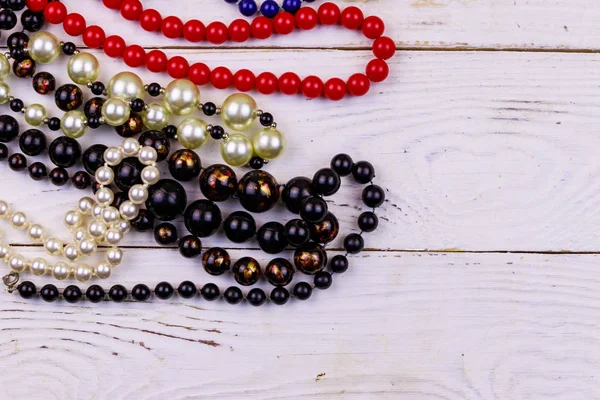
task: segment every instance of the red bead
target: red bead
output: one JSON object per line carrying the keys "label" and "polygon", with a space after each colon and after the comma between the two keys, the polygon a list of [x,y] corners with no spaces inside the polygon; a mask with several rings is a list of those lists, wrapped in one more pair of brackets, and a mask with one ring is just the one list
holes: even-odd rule
{"label": "red bead", "polygon": [[216,21],[218,22],[213,22],[208,25],[206,29],[206,37],[209,42],[215,44],[222,44],[227,40],[228,36],[228,31],[227,27],[224,23]]}
{"label": "red bead", "polygon": [[292,95],[298,93],[300,89],[301,81],[297,74],[292,72],[288,72],[281,75],[279,79],[278,84],[279,90],[283,93],[287,95]]}
{"label": "red bead", "polygon": [[104,42],[103,47],[105,54],[113,58],[122,56],[126,46],[124,39],[117,35],[113,35],[106,38]]}
{"label": "red bead", "polygon": [[341,12],[339,8],[335,3],[328,2],[322,4],[318,9],[319,22],[324,25],[334,25],[338,24],[340,18]]}
{"label": "red bead", "polygon": [[83,41],[85,45],[91,48],[99,48],[103,45],[105,38],[105,34],[104,30],[100,27],[96,25],[93,25],[86,28],[83,35]]}
{"label": "red bead", "polygon": [[307,76],[302,82],[302,87],[301,89],[304,96],[308,98],[316,98],[321,96],[323,92],[324,86],[323,82],[319,77],[315,76]]}
{"label": "red bead", "polygon": [[352,75],[349,79],[347,83],[348,92],[354,96],[363,96],[369,91],[370,87],[370,82],[367,76],[363,74],[358,73]]}
{"label": "red bead", "polygon": [[189,67],[189,64],[186,59],[180,56],[171,57],[167,63],[167,71],[170,76],[175,79],[183,78],[187,76]]}
{"label": "red bead", "polygon": [[119,9],[122,2],[122,0],[103,0],[103,4],[108,8],[113,9]]}
{"label": "red bead", "polygon": [[63,22],[67,14],[67,10],[64,4],[60,2],[53,2],[48,4],[44,11],[44,18],[49,22],[53,24],[58,24]]}
{"label": "red bead", "polygon": [[381,37],[376,39],[373,45],[373,53],[377,58],[385,60],[390,59],[394,55],[396,50],[394,41],[388,37]]}
{"label": "red bead", "polygon": [[250,36],[251,32],[250,24],[245,20],[240,19],[236,19],[230,24],[228,32],[229,32],[229,36],[232,41],[239,42],[244,42],[248,40]]}
{"label": "red bead", "polygon": [[211,72],[211,76],[210,80],[212,85],[216,88],[221,89],[229,88],[232,82],[233,78],[231,71],[227,68],[221,66],[216,68]]}
{"label": "red bead", "polygon": [[167,56],[163,51],[159,50],[153,50],[146,54],[145,61],[146,67],[149,71],[157,73],[165,70],[167,62]]}
{"label": "red bead", "polygon": [[86,27],[86,22],[83,16],[77,13],[72,13],[67,15],[64,19],[63,24],[63,28],[68,35],[73,36],[80,36],[84,31]]}
{"label": "red bead", "polygon": [[159,31],[161,26],[162,20],[161,14],[157,10],[153,9],[148,9],[143,11],[140,17],[140,26],[145,30],[150,32],[154,32]]}
{"label": "red bead", "polygon": [[355,30],[360,28],[363,22],[364,17],[362,11],[358,8],[354,6],[350,6],[343,10],[341,14],[341,21],[342,25],[348,29]]}
{"label": "red bead", "polygon": [[161,26],[161,30],[164,36],[171,39],[178,38],[182,36],[183,28],[183,24],[181,20],[177,17],[173,16],[168,16],[162,20]]}
{"label": "red bead", "polygon": [[389,68],[386,62],[380,59],[375,59],[370,61],[367,65],[366,70],[366,74],[370,81],[375,82],[379,82],[383,81],[388,77],[389,73]]}
{"label": "red bead", "polygon": [[365,18],[362,25],[362,31],[365,36],[370,39],[375,39],[379,37],[384,33],[385,27],[384,23],[379,17],[375,16],[370,16]]}
{"label": "red bead", "polygon": [[124,62],[129,66],[134,68],[140,66],[144,64],[146,55],[144,50],[141,46],[137,45],[129,45],[125,50],[123,57]]}
{"label": "red bead", "polygon": [[238,71],[234,74],[233,81],[234,85],[236,89],[242,92],[246,92],[251,90],[254,88],[256,79],[254,75],[249,69],[243,69]]}
{"label": "red bead", "polygon": [[296,24],[300,29],[305,30],[309,30],[315,28],[318,22],[318,17],[317,13],[313,8],[307,7],[302,7],[295,15]]}
{"label": "red bead", "polygon": [[273,20],[274,27],[274,31],[281,35],[286,35],[292,32],[295,28],[295,20],[294,16],[290,13],[284,11],[277,14]]}
{"label": "red bead", "polygon": [[337,78],[331,78],[325,83],[325,87],[324,91],[327,98],[334,101],[338,101],[342,99],[346,93],[346,86],[345,82],[341,79]]}
{"label": "red bead", "polygon": [[202,63],[195,63],[189,68],[188,73],[188,78],[197,85],[203,85],[207,84],[210,80],[211,71],[206,64]]}
{"label": "red bead", "polygon": [[277,77],[272,73],[268,72],[264,72],[259,74],[256,80],[256,87],[259,92],[267,95],[276,92],[278,86],[278,82]]}
{"label": "red bead", "polygon": [[205,27],[203,23],[198,20],[192,19],[184,24],[183,33],[184,38],[188,41],[194,43],[204,40],[205,34]]}
{"label": "red bead", "polygon": [[120,10],[121,14],[125,19],[130,20],[138,20],[143,10],[143,7],[139,0],[126,0],[121,3]]}
{"label": "red bead", "polygon": [[27,8],[34,12],[39,12],[44,10],[48,3],[48,0],[27,0],[26,2]]}
{"label": "red bead", "polygon": [[273,25],[270,19],[263,16],[259,16],[252,21],[251,28],[252,36],[258,39],[266,39],[273,34]]}

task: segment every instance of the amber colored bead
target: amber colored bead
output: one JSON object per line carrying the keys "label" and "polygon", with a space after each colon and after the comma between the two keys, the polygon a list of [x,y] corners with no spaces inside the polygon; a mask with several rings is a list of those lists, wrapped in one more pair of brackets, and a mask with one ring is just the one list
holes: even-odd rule
{"label": "amber colored bead", "polygon": [[339,223],[335,215],[330,212],[328,212],[324,220],[318,223],[314,224],[309,224],[311,232],[310,236],[313,241],[317,243],[328,243],[334,240],[337,236],[339,232]]}
{"label": "amber colored bead", "polygon": [[168,163],[169,170],[173,178],[179,181],[190,181],[198,177],[201,171],[201,161],[199,156],[194,151],[186,149],[181,149],[174,152],[169,158]]}
{"label": "amber colored bead", "polygon": [[278,183],[272,175],[264,171],[255,170],[247,173],[242,177],[238,183],[238,199],[241,205],[247,210],[251,212],[260,213],[264,212],[272,208],[278,202],[280,195],[280,191]]}
{"label": "amber colored bead", "polygon": [[178,239],[178,235],[176,227],[170,223],[166,222],[160,224],[155,227],[154,232],[154,236],[155,240],[158,244],[165,245],[170,245],[176,243]]}
{"label": "amber colored bead", "polygon": [[197,257],[201,254],[202,244],[200,239],[192,235],[189,235],[182,238],[179,243],[179,250],[181,255],[186,258],[193,258]]}
{"label": "amber colored bead", "polygon": [[260,267],[258,261],[251,257],[243,257],[236,262],[233,267],[233,271],[235,279],[240,285],[247,286],[255,284],[258,280],[260,276],[261,272]]}
{"label": "amber colored bead", "polygon": [[168,156],[170,152],[170,142],[168,138],[164,132],[155,130],[151,130],[145,132],[141,134],[138,140],[142,146],[148,146],[152,147],[157,151],[158,155],[157,161],[159,162],[165,160]]}
{"label": "amber colored bead", "polygon": [[26,58],[22,60],[15,60],[12,67],[14,74],[20,78],[31,77],[35,74],[36,66],[36,62],[29,58]]}
{"label": "amber colored bead", "polygon": [[83,101],[83,97],[81,89],[77,86],[72,84],[65,84],[56,89],[55,96],[55,103],[59,109],[66,112],[69,111],[74,110],[80,107]]}
{"label": "amber colored bead", "polygon": [[199,181],[200,188],[204,196],[208,199],[217,202],[228,200],[236,191],[237,187],[237,178],[235,172],[228,166],[220,164],[216,164],[210,166],[202,171]]}
{"label": "amber colored bead", "polygon": [[202,258],[202,263],[206,272],[212,275],[220,275],[224,273],[230,269],[231,258],[227,251],[218,247],[214,247],[207,250],[204,254]]}
{"label": "amber colored bead", "polygon": [[137,113],[131,111],[129,119],[123,124],[119,126],[115,127],[115,130],[118,135],[125,138],[132,137],[141,133],[143,128],[143,122],[141,116]]}
{"label": "amber colored bead", "polygon": [[54,91],[56,87],[56,81],[53,75],[47,72],[39,72],[33,77],[32,81],[32,85],[34,89],[37,93],[42,95],[50,93]]}
{"label": "amber colored bead", "polygon": [[89,118],[97,117],[98,118],[102,116],[101,111],[103,105],[105,101],[102,97],[93,97],[85,103],[84,108],[84,114]]}
{"label": "amber colored bead", "polygon": [[287,260],[283,258],[276,258],[268,263],[265,270],[265,276],[270,283],[275,286],[285,286],[289,284],[292,280],[295,272],[294,268],[291,263]]}
{"label": "amber colored bead", "polygon": [[294,263],[297,269],[303,273],[310,275],[313,275],[324,269],[327,263],[327,254],[325,250],[321,245],[311,242],[300,247],[295,251],[294,258]]}

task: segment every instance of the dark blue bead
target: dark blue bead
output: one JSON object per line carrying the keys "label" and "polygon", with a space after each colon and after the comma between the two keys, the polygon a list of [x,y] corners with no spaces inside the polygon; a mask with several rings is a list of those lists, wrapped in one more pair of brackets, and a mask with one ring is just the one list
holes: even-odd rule
{"label": "dark blue bead", "polygon": [[282,7],[284,10],[290,13],[294,14],[300,9],[301,5],[301,0],[284,0]]}
{"label": "dark blue bead", "polygon": [[239,6],[239,11],[245,16],[251,16],[255,14],[257,12],[258,8],[256,3],[255,0],[243,0],[239,3],[238,8]]}
{"label": "dark blue bead", "polygon": [[260,9],[263,16],[267,17],[268,18],[273,18],[278,14],[279,10],[279,6],[276,1],[272,0],[267,0],[262,3],[262,4]]}

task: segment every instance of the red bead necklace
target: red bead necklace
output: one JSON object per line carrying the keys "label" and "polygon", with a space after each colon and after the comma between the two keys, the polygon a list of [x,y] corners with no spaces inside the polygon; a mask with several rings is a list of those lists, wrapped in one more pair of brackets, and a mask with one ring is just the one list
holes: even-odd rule
{"label": "red bead necklace", "polygon": [[72,36],[81,36],[85,45],[91,48],[102,48],[109,57],[121,57],[129,67],[139,67],[145,65],[148,70],[158,73],[165,71],[173,78],[187,78],[199,85],[210,84],[216,88],[223,89],[233,86],[239,91],[246,92],[254,89],[263,94],[279,92],[289,95],[301,93],[308,98],[316,98],[322,96],[334,101],[341,100],[348,93],[354,96],[362,96],[369,91],[371,82],[381,82],[387,78],[390,71],[386,61],[394,55],[396,49],[394,41],[388,37],[382,36],[385,28],[382,20],[375,16],[364,18],[362,11],[353,5],[342,10],[332,2],[323,3],[317,10],[304,6],[294,15],[282,11],[272,20],[263,16],[257,17],[250,23],[242,19],[236,19],[228,27],[222,22],[211,22],[206,26],[199,20],[190,20],[184,23],[176,16],[162,17],[159,12],[153,9],[144,10],[140,0],[103,0],[105,7],[118,10],[125,19],[138,20],[145,31],[158,32],[171,39],[182,38],[194,43],[206,40],[213,44],[221,44],[227,41],[244,42],[251,38],[266,39],[275,33],[285,36],[295,30],[310,30],[319,25],[335,25],[340,23],[349,30],[361,30],[367,38],[374,39],[373,52],[376,58],[369,62],[364,73],[353,74],[347,81],[337,78],[331,78],[324,83],[321,78],[313,75],[301,79],[295,72],[287,72],[278,77],[270,72],[262,72],[257,76],[249,69],[242,69],[234,73],[224,66],[219,66],[211,70],[204,62],[191,64],[182,56],[169,57],[161,50],[146,51],[140,46],[135,44],[127,45],[124,39],[117,35],[106,36],[103,29],[96,25],[87,26],[84,16],[77,13],[68,13],[65,5],[59,1],[37,0],[27,0],[27,6],[33,11],[43,11],[46,20],[54,24],[62,24],[65,32]]}

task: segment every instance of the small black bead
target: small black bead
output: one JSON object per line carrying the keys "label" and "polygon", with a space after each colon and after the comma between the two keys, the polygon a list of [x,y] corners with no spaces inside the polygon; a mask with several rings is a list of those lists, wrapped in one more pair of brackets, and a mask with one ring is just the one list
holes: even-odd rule
{"label": "small black bead", "polygon": [[29,40],[29,36],[23,32],[13,32],[7,39],[6,45],[10,49],[18,48],[21,49],[27,48],[26,47]]}
{"label": "small black bead", "polygon": [[299,282],[294,286],[293,290],[293,294],[297,299],[302,300],[306,300],[310,298],[312,294],[312,288],[310,284],[306,282]]}
{"label": "small black bead", "polygon": [[375,175],[375,171],[373,166],[371,163],[364,161],[360,161],[354,165],[352,170],[352,174],[357,183],[365,184],[371,182]]}
{"label": "small black bead", "polygon": [[371,212],[372,211],[368,211],[362,213],[358,218],[358,226],[361,231],[368,232],[373,232],[378,226],[379,220],[375,213]]}
{"label": "small black bead", "polygon": [[142,112],[144,110],[145,104],[144,100],[140,98],[137,98],[133,99],[130,107],[132,111],[138,112]]}
{"label": "small black bead", "polygon": [[10,103],[10,107],[13,112],[21,112],[21,111],[24,107],[24,103],[21,99],[15,98]]}
{"label": "small black bead", "polygon": [[273,303],[277,305],[283,305],[287,303],[290,297],[290,293],[289,292],[286,288],[282,287],[275,287],[271,292],[270,294],[270,298]]}
{"label": "small black bead", "polygon": [[43,27],[45,20],[43,12],[34,12],[28,9],[23,12],[21,16],[21,22],[24,29],[31,32],[37,32]]}
{"label": "small black bead", "polygon": [[365,187],[362,193],[362,200],[365,205],[371,208],[375,208],[379,207],[384,203],[385,199],[385,192],[380,186],[376,185],[370,185]]}
{"label": "small black bead", "polygon": [[90,175],[84,171],[78,171],[73,175],[72,179],[73,185],[76,188],[81,190],[86,189],[92,184],[92,181]]}
{"label": "small black bead", "polygon": [[197,257],[201,254],[202,246],[201,240],[199,238],[192,235],[188,235],[180,239],[179,246],[179,251],[182,256],[186,258],[193,258]]}
{"label": "small black bead", "polygon": [[79,301],[82,297],[82,293],[81,289],[77,286],[73,285],[68,285],[63,291],[63,298],[69,303],[75,303]]}
{"label": "small black bead", "polygon": [[212,138],[216,140],[218,140],[222,139],[225,133],[225,132],[224,128],[218,125],[214,125],[211,130],[210,133]]}
{"label": "small black bead", "polygon": [[341,153],[335,156],[330,163],[330,167],[335,171],[341,176],[343,177],[347,176],[352,173],[353,163],[352,159],[349,155]]}
{"label": "small black bead", "polygon": [[27,161],[26,157],[22,154],[18,153],[15,153],[8,158],[8,161],[10,169],[14,171],[23,171],[27,166]]}
{"label": "small black bead", "polygon": [[202,109],[203,113],[208,116],[213,116],[216,112],[217,107],[216,106],[215,104],[211,102],[206,102],[208,103],[203,104]]}
{"label": "small black bead", "polygon": [[331,260],[329,265],[333,273],[342,273],[346,272],[349,266],[348,258],[343,255],[335,255]]}
{"label": "small black bead", "polygon": [[240,303],[243,299],[243,292],[237,287],[233,287],[233,286],[226,289],[223,295],[227,303],[232,304],[232,305]]}
{"label": "small black bead", "polygon": [[169,139],[173,139],[176,137],[178,130],[176,126],[172,125],[168,125],[162,130]]}
{"label": "small black bead", "polygon": [[9,151],[7,146],[1,143],[0,144],[0,160],[3,160],[9,157]]}
{"label": "small black bead", "polygon": [[156,242],[161,245],[170,245],[176,243],[178,239],[178,235],[176,227],[170,223],[166,222],[158,225],[154,228],[154,237]]}
{"label": "small black bead", "polygon": [[314,279],[314,284],[316,288],[321,289],[328,289],[332,284],[332,276],[329,272],[325,271],[320,271],[315,274]]}
{"label": "small black bead", "polygon": [[102,125],[100,121],[100,118],[96,117],[88,117],[87,122],[88,127],[92,129],[96,129],[100,127]]}
{"label": "small black bead", "polygon": [[253,169],[258,170],[264,167],[264,160],[261,158],[257,156],[253,156],[255,157],[252,157],[248,165]]}
{"label": "small black bead", "polygon": [[63,44],[62,50],[65,55],[73,55],[77,49],[76,45],[74,43],[70,42],[67,42]]}
{"label": "small black bead", "polygon": [[196,294],[197,293],[197,289],[194,283],[190,281],[183,281],[178,287],[177,291],[180,297],[184,298],[185,299],[193,298]]}
{"label": "small black bead", "polygon": [[273,115],[267,112],[266,112],[262,114],[259,119],[262,126],[268,127],[272,125],[274,121],[274,119]]}
{"label": "small black bead", "polygon": [[18,291],[20,296],[25,299],[29,299],[35,296],[37,292],[37,289],[34,283],[30,281],[23,281],[18,287]]}
{"label": "small black bead", "polygon": [[98,81],[97,81],[92,84],[91,90],[94,95],[99,96],[103,95],[105,91],[105,86],[102,82]]}
{"label": "small black bead", "polygon": [[344,241],[344,248],[348,253],[352,254],[356,254],[360,252],[364,249],[364,240],[361,235],[354,233],[347,235]]}
{"label": "small black bead", "polygon": [[42,153],[46,148],[47,144],[46,137],[43,132],[37,129],[29,129],[22,134],[19,140],[19,144],[21,151],[27,155],[32,156],[36,156]]}
{"label": "small black bead", "polygon": [[325,196],[329,196],[335,194],[339,190],[341,183],[340,177],[333,169],[329,168],[323,168],[315,173],[312,183],[314,191]]}
{"label": "small black bead", "polygon": [[144,284],[137,284],[132,288],[131,293],[133,299],[140,302],[147,301],[150,297],[152,293],[151,289],[146,285]]}
{"label": "small black bead", "polygon": [[19,11],[23,9],[25,7],[26,3],[26,1],[24,0],[7,0],[6,3],[6,7],[7,7],[15,11]]}
{"label": "small black bead", "polygon": [[95,144],[86,149],[83,155],[82,159],[83,165],[86,171],[91,174],[95,174],[96,170],[104,165],[104,153],[107,148],[107,146],[100,144]]}
{"label": "small black bead", "polygon": [[86,297],[89,301],[93,303],[97,303],[105,299],[105,292],[103,288],[101,286],[97,285],[93,285],[89,287],[88,288],[86,292]]}
{"label": "small black bead", "polygon": [[17,138],[20,130],[19,124],[15,118],[9,115],[0,115],[0,142],[7,143],[12,141]]}
{"label": "small black bead", "polygon": [[122,302],[126,299],[128,294],[127,290],[124,286],[120,285],[115,285],[110,288],[108,293],[111,300],[115,302]]}
{"label": "small black bead", "polygon": [[48,120],[48,125],[47,123],[48,128],[52,131],[56,131],[60,130],[61,121],[60,119],[56,117],[53,117]]}
{"label": "small black bead", "polygon": [[58,288],[54,285],[50,284],[45,284],[40,290],[40,296],[44,301],[48,302],[52,302],[56,300],[58,298],[59,294]]}
{"label": "small black bead", "polygon": [[131,225],[136,231],[141,232],[149,231],[153,229],[155,218],[151,212],[146,209],[140,209],[137,217],[130,221]]}
{"label": "small black bead", "polygon": [[217,285],[213,283],[207,283],[201,288],[200,292],[202,296],[205,300],[212,301],[216,300],[220,295],[220,291]]}
{"label": "small black bead", "polygon": [[259,306],[263,305],[266,301],[267,297],[265,293],[262,289],[258,288],[254,288],[249,291],[246,297],[249,303],[253,306]]}
{"label": "small black bead", "polygon": [[150,83],[148,86],[147,91],[150,96],[155,97],[159,96],[161,93],[161,85],[157,83]]}
{"label": "small black bead", "polygon": [[47,176],[47,172],[46,168],[44,164],[40,162],[35,162],[28,167],[30,178],[36,181],[37,181],[41,180]]}
{"label": "small black bead", "polygon": [[68,181],[69,179],[69,175],[67,170],[61,167],[57,167],[50,171],[49,176],[50,179],[53,184],[57,186],[61,186],[65,185]]}
{"label": "small black bead", "polygon": [[310,223],[318,223],[324,220],[327,215],[328,211],[328,207],[326,201],[319,197],[313,196],[308,198],[303,201],[300,210],[300,215],[303,220]]}
{"label": "small black bead", "polygon": [[14,28],[16,26],[17,22],[17,17],[15,13],[11,10],[9,9],[4,9],[0,10],[0,29],[3,30],[10,30]]}
{"label": "small black bead", "polygon": [[166,300],[170,298],[171,298],[174,293],[174,289],[172,285],[170,283],[166,282],[162,282],[158,284],[157,284],[155,288],[155,293],[156,297],[162,300]]}

